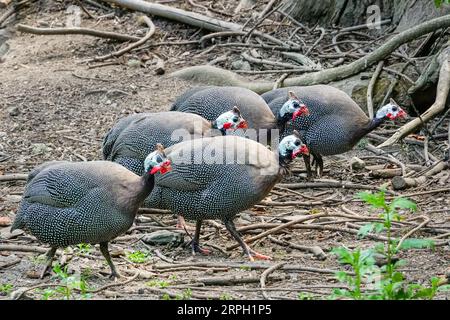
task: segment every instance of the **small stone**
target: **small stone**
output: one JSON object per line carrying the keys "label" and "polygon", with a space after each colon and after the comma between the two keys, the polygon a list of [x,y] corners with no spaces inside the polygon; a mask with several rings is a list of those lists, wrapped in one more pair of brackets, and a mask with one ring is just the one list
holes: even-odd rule
{"label": "small stone", "polygon": [[130,67],[135,68],[139,68],[141,65],[141,61],[136,59],[130,59],[129,61],[128,59],[127,65]]}
{"label": "small stone", "polygon": [[46,153],[50,151],[52,151],[52,149],[45,144],[43,143],[37,143],[32,145],[32,154],[36,155],[34,154]]}
{"label": "small stone", "polygon": [[11,219],[8,217],[0,217],[0,227],[6,227],[11,225]]}
{"label": "small stone", "polygon": [[362,160],[356,157],[353,157],[350,161],[351,168],[354,170],[361,170],[365,168],[365,162]]}
{"label": "small stone", "polygon": [[20,112],[18,107],[12,107],[8,109],[8,112],[10,116],[17,116],[21,113]]}
{"label": "small stone", "polygon": [[142,239],[143,242],[150,245],[165,245],[169,244],[175,246],[181,244],[184,240],[184,234],[176,232],[172,232],[167,230],[160,230],[145,235]]}
{"label": "small stone", "polygon": [[232,69],[237,70],[249,71],[251,70],[251,66],[249,62],[241,60],[237,60],[232,62],[231,67]]}

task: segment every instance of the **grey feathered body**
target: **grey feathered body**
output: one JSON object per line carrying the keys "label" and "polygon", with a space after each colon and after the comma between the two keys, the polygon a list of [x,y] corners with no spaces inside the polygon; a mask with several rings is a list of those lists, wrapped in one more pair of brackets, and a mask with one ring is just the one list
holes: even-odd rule
{"label": "grey feathered body", "polygon": [[206,87],[199,87],[188,90],[175,101],[171,109],[173,111],[178,111],[192,113],[199,115],[210,121],[214,120],[221,114],[230,110],[235,106],[239,108],[243,117],[248,123],[248,127],[252,129],[277,129],[276,119],[269,107],[259,95],[248,89],[237,87],[227,87],[210,86]]}
{"label": "grey feathered body", "polygon": [[[165,150],[166,155],[172,162],[172,171],[162,175],[158,175],[155,180],[155,188],[150,197],[146,199],[146,206],[168,209],[189,219],[220,219],[224,221],[231,220],[238,213],[253,206],[265,197],[280,178],[278,160],[275,154],[262,145],[252,140],[234,136],[222,136],[210,138],[200,139],[175,145]],[[211,154],[217,158],[210,158]],[[222,159],[229,159],[223,163]]]}
{"label": "grey feathered body", "polygon": [[277,114],[279,110],[288,99],[288,91],[293,91],[297,96],[309,109],[310,115],[305,117],[298,117],[294,122],[287,125],[285,135],[290,134],[293,129],[299,131],[305,144],[308,146],[311,152],[322,155],[330,155],[343,153],[351,150],[360,139],[372,129],[371,122],[362,110],[347,94],[340,90],[330,86],[324,85],[315,85],[304,87],[290,87],[282,88],[270,91],[262,95],[274,114]]}
{"label": "grey feathered body", "polygon": [[99,161],[76,163],[61,161],[52,161],[38,167],[30,174],[26,188],[12,228],[26,230],[43,242],[55,247],[61,247],[81,243],[99,243],[108,241],[127,231],[132,225],[136,212],[139,206],[150,191],[145,187],[141,178],[118,164],[105,161]]}
{"label": "grey feathered body", "polygon": [[161,143],[165,148],[187,139],[191,139],[196,136],[200,137],[207,134],[211,128],[210,123],[203,118],[197,115],[178,112],[162,112],[158,113],[142,113],[129,116],[121,119],[117,123],[106,135],[103,142],[103,159],[119,163],[137,175],[142,175],[144,171],[144,160],[151,152],[155,150],[157,143]]}

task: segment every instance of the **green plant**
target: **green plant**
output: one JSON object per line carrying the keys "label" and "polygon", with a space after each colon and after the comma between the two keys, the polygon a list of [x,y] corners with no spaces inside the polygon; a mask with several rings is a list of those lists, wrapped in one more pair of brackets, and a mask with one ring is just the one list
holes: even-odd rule
{"label": "green plant", "polygon": [[61,286],[58,286],[54,289],[37,290],[37,292],[41,294],[41,300],[48,300],[51,298],[61,298],[67,300],[72,298],[76,298],[74,291],[79,292],[82,299],[86,299],[92,297],[89,293],[89,288],[86,280],[84,276],[69,275],[67,269],[66,265],[63,269],[57,262],[52,269],[56,276],[61,282]]}
{"label": "green plant", "polygon": [[148,260],[149,254],[148,252],[143,252],[138,250],[127,254],[127,257],[131,262],[136,263],[144,263]]}
{"label": "green plant", "polygon": [[0,284],[0,295],[7,295],[12,291],[13,287],[13,285],[8,283],[4,283],[6,284]]}
{"label": "green plant", "polygon": [[150,287],[154,287],[167,288],[170,284],[170,282],[162,280],[151,280],[146,283],[146,285]]}
{"label": "green plant", "polygon": [[162,300],[171,300],[171,298],[169,294],[165,293],[164,295],[163,293]]}
{"label": "green plant", "polygon": [[92,248],[91,244],[88,244],[82,243],[77,245],[79,253],[83,254],[87,254],[91,252]]}
{"label": "green plant", "polygon": [[450,0],[434,0],[435,5],[438,9],[439,8],[443,5],[441,4],[450,4]]}
{"label": "green plant", "polygon": [[222,300],[231,300],[233,299],[231,295],[227,293],[224,293],[220,295],[219,299]]}
{"label": "green plant", "polygon": [[313,300],[314,298],[313,294],[305,292],[299,292],[297,297],[299,301],[300,300]]}
{"label": "green plant", "polygon": [[[373,248],[365,250],[358,248],[351,250],[344,247],[336,248],[332,250],[342,264],[347,264],[352,268],[352,273],[341,271],[336,274],[337,279],[348,286],[348,289],[335,289],[331,298],[342,297],[357,299],[381,299],[385,300],[408,299],[432,299],[439,290],[448,290],[447,286],[438,287],[438,278],[431,278],[431,287],[425,287],[421,285],[407,282],[403,273],[398,268],[405,264],[405,260],[393,261],[393,256],[401,250],[416,248],[432,248],[434,244],[431,240],[415,239],[405,239],[401,241],[392,237],[392,222],[404,220],[398,209],[415,212],[417,208],[415,203],[405,198],[399,197],[394,198],[389,204],[386,200],[385,191],[374,193],[363,192],[358,194],[359,198],[377,210],[381,210],[379,217],[381,221],[367,224],[360,228],[358,235],[364,237],[373,232],[377,233],[386,232],[387,240],[383,243],[379,243]],[[387,257],[387,263],[379,268],[375,263],[374,255],[380,253]],[[362,287],[364,282],[376,282],[374,288],[363,292]]]}

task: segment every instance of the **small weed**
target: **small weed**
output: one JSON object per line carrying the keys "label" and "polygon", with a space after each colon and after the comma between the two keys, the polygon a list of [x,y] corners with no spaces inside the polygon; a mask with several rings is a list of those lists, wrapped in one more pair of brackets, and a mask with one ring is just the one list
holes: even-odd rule
{"label": "small weed", "polygon": [[313,300],[314,298],[314,297],[311,293],[299,292],[297,298],[299,300]]}
{"label": "small weed", "polygon": [[146,283],[147,286],[152,287],[167,288],[170,284],[170,282],[162,280],[151,280]]}
{"label": "small weed", "polygon": [[[401,250],[416,248],[433,248],[434,244],[431,240],[417,239],[406,239],[402,242],[392,237],[392,221],[402,221],[404,218],[398,210],[408,210],[412,212],[416,211],[417,207],[415,203],[405,198],[399,197],[394,198],[389,204],[386,199],[384,190],[374,194],[365,192],[358,194],[361,199],[373,208],[381,211],[380,218],[384,221],[367,224],[360,228],[358,235],[363,238],[368,234],[386,232],[387,240],[379,243],[373,248],[365,250],[358,248],[353,250],[343,247],[336,248],[331,251],[338,257],[340,263],[351,266],[353,274],[343,271],[337,272],[336,277],[341,283],[345,283],[350,289],[335,289],[331,298],[343,297],[357,299],[395,300],[406,299],[432,299],[438,291],[448,290],[450,286],[438,286],[439,279],[435,277],[431,279],[429,287],[407,282],[404,274],[398,268],[405,264],[405,260],[393,261],[393,256]],[[381,253],[387,257],[387,264],[379,268],[375,263],[374,253]],[[374,283],[368,290],[363,291],[363,283]]]}
{"label": "small weed", "polygon": [[78,251],[81,254],[89,254],[91,252],[92,248],[91,244],[86,244],[82,243],[77,245]]}
{"label": "small weed", "polygon": [[13,288],[13,285],[11,284],[6,283],[4,284],[0,284],[0,295],[9,295],[9,292],[10,294]]}
{"label": "small weed", "polygon": [[131,262],[136,263],[145,263],[148,259],[149,255],[147,252],[143,252],[138,250],[127,254],[127,257]]}
{"label": "small weed", "polygon": [[224,293],[220,295],[219,299],[222,300],[231,300],[233,299],[231,295],[227,293]]}

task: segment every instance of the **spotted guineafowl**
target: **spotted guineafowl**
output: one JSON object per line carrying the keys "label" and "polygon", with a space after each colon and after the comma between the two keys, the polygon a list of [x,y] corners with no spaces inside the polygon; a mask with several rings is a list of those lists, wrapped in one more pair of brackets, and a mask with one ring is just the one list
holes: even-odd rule
{"label": "spotted guineafowl", "polygon": [[[220,134],[225,135],[232,130],[241,128],[245,129],[247,125],[246,121],[242,117],[238,108],[234,108],[221,114],[211,123],[200,116],[193,114],[177,112],[144,113],[136,114],[123,118],[108,132],[103,141],[103,155],[104,159],[118,163],[138,175],[142,175],[144,171],[144,161],[146,157],[155,147],[157,143],[161,143],[167,147],[182,141],[217,134],[210,129],[216,129],[220,131]],[[183,217],[178,217],[179,222],[177,226],[183,229],[185,224]]]}
{"label": "spotted guineafowl", "polygon": [[199,236],[202,220],[207,219],[219,219],[223,221],[230,234],[237,240],[251,260],[256,257],[262,259],[269,258],[255,252],[245,244],[236,230],[233,220],[236,214],[253,206],[262,200],[282,177],[293,158],[300,154],[307,153],[307,147],[301,143],[298,134],[285,137],[278,146],[279,152],[275,153],[256,141],[236,136],[227,136],[211,137],[184,142],[171,146],[165,150],[167,157],[172,162],[172,171],[162,176],[155,177],[155,188],[150,197],[150,201],[147,205],[155,208],[168,209],[177,214],[196,221],[196,229],[192,244],[192,252],[205,252],[199,246]]}
{"label": "spotted guineafowl", "polygon": [[155,149],[157,143],[161,143],[167,147],[185,140],[189,139],[202,137],[211,134],[211,129],[218,129],[222,135],[225,135],[228,129],[246,128],[246,121],[241,117],[239,109],[235,106],[233,109],[223,113],[211,123],[198,115],[178,112],[141,113],[128,116],[119,120],[115,126],[108,132],[104,138],[102,151],[104,160],[112,161],[120,164],[138,175],[142,175],[144,171],[143,163],[146,157],[151,151]]}
{"label": "spotted guineafowl", "polygon": [[[374,119],[369,119],[359,106],[344,92],[336,88],[326,85],[316,85],[304,87],[287,87],[270,91],[262,95],[275,115],[289,99],[288,92],[293,92],[308,108],[311,114],[307,117],[297,117],[293,122],[292,128],[298,130],[303,141],[308,147],[316,163],[316,171],[319,177],[323,172],[323,156],[339,154],[349,151],[355,146],[360,139],[383,123],[387,119],[395,120],[399,118],[404,118],[407,114],[392,99],[389,103],[378,110]],[[312,176],[309,156],[304,156],[308,177]]]}
{"label": "spotted guineafowl", "polygon": [[108,247],[108,242],[126,231],[131,227],[138,209],[143,200],[150,194],[154,187],[155,174],[160,171],[160,175],[170,170],[170,162],[166,159],[161,145],[148,156],[146,162],[147,171],[141,178],[119,164],[107,161],[97,161],[76,163],[63,161],[57,161],[45,163],[33,170],[29,176],[24,195],[11,230],[22,229],[34,235],[38,240],[51,246],[47,255],[48,261],[41,275],[41,279],[50,267],[57,248],[83,243],[100,244],[100,250],[110,266],[111,276],[117,278],[118,274],[109,254]]}
{"label": "spotted guineafowl", "polygon": [[243,116],[247,121],[249,128],[254,130],[248,130],[246,136],[262,143],[270,143],[271,139],[271,130],[277,130],[284,131],[286,122],[299,116],[308,114],[308,110],[305,105],[299,102],[292,92],[289,100],[274,116],[267,104],[259,95],[249,89],[237,87],[229,87],[207,86],[205,87],[197,87],[189,90],[176,99],[170,111],[178,111],[192,113],[199,115],[211,121],[234,105],[238,105],[241,111]]}

